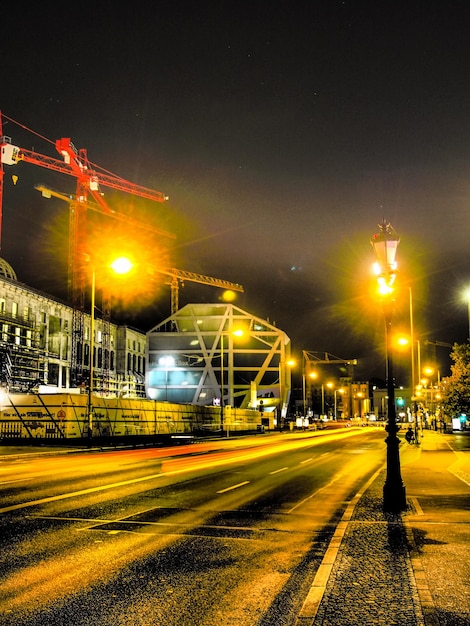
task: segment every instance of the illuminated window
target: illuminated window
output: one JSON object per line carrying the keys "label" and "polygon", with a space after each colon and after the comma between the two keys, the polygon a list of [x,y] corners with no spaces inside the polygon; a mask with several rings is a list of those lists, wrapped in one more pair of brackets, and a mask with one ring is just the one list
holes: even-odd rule
{"label": "illuminated window", "polygon": [[21,330],[19,327],[15,327],[15,338],[14,342],[16,345],[20,345],[21,343]]}
{"label": "illuminated window", "polygon": [[6,303],[5,299],[0,299],[0,314],[4,314],[6,309]]}
{"label": "illuminated window", "polygon": [[17,317],[18,311],[18,304],[15,302],[13,302],[12,305],[12,317],[15,318]]}

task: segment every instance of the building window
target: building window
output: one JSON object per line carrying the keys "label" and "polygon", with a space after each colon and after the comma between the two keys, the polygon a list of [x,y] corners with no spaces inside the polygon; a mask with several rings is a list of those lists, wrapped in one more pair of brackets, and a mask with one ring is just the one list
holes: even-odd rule
{"label": "building window", "polygon": [[21,345],[21,330],[19,327],[15,327],[15,338],[14,343],[17,345]]}
{"label": "building window", "polygon": [[0,314],[5,314],[6,308],[6,302],[4,298],[0,299]]}
{"label": "building window", "polygon": [[18,303],[14,302],[12,302],[12,317],[15,318],[17,317],[18,311]]}

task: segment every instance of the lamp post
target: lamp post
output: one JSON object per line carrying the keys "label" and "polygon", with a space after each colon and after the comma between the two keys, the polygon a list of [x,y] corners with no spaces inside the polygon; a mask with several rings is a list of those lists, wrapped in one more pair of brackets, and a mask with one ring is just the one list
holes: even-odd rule
{"label": "lamp post", "polygon": [[92,270],[91,281],[91,304],[90,327],[90,352],[89,356],[90,360],[89,375],[88,393],[87,404],[88,428],[88,438],[90,441],[92,437],[93,421],[93,413],[92,394],[94,374],[94,345],[95,323],[95,270],[93,266]]}
{"label": "lamp post", "polygon": [[[223,437],[224,425],[225,410],[224,395],[225,394],[224,387],[224,331],[222,328],[221,332],[220,343],[221,347],[220,352],[221,363],[220,370],[221,383],[220,388],[221,388],[220,409],[221,435]],[[230,335],[241,337],[244,333],[242,329],[231,330],[228,334],[229,340],[229,348],[228,353],[230,357]],[[230,360],[229,358],[228,377],[228,388],[229,400],[231,395],[230,366]],[[229,433],[227,428],[227,437]]]}
{"label": "lamp post", "polygon": [[398,431],[396,419],[392,348],[392,317],[394,284],[397,270],[396,255],[399,242],[399,237],[390,225],[384,221],[379,227],[381,232],[374,235],[370,240],[376,255],[377,262],[376,266],[378,281],[378,290],[382,298],[385,321],[386,339],[387,381],[387,411],[388,415],[387,426],[387,437],[385,441],[387,446],[386,459],[386,478],[383,490],[383,507],[386,512],[398,512],[406,509],[406,491],[401,477]]}
{"label": "lamp post", "polygon": [[[289,400],[289,392],[291,385],[291,369],[296,366],[296,361],[293,359],[283,360],[282,357],[279,361],[279,403],[278,428],[282,430],[285,418],[287,416]],[[303,395],[304,409],[304,416],[305,414],[305,385],[304,387]],[[284,395],[286,395],[286,400],[284,403]],[[303,382],[304,380],[304,374],[303,376]]]}
{"label": "lamp post", "polygon": [[465,290],[464,295],[465,298],[467,302],[468,320],[468,337],[470,341],[470,288],[469,288]]}
{"label": "lamp post", "polygon": [[[94,414],[93,409],[92,394],[94,383],[94,354],[95,332],[95,307],[96,285],[96,274],[94,265],[92,263],[91,268],[91,282],[90,325],[90,361],[88,387],[87,404],[87,414],[88,436],[88,440],[91,441],[93,434],[93,418]],[[109,267],[117,274],[127,274],[132,268],[132,264],[130,260],[124,257],[119,257],[112,262]],[[90,259],[89,255],[86,254],[88,262]]]}
{"label": "lamp post", "polygon": [[222,329],[221,333],[220,346],[221,344],[220,353],[220,376],[221,380],[220,387],[221,394],[220,401],[220,415],[221,431],[221,435],[223,438],[224,424],[224,335]]}

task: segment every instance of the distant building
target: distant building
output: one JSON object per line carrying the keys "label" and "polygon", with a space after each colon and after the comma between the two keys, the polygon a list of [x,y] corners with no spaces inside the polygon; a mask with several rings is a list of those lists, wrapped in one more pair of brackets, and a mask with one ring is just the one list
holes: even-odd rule
{"label": "distant building", "polygon": [[[72,383],[71,368],[72,337],[72,309],[67,303],[18,282],[16,274],[10,264],[0,258],[0,384],[12,392],[21,392],[43,387],[62,390],[71,388]],[[90,361],[93,357],[93,389],[105,395],[126,395],[145,397],[145,334],[135,329],[110,323],[103,324],[103,320],[95,319],[94,339],[90,338],[91,314],[83,313],[83,337],[78,339],[80,343],[82,385],[85,389],[89,383]],[[110,353],[104,358],[104,332],[109,332],[109,339],[106,343]]]}

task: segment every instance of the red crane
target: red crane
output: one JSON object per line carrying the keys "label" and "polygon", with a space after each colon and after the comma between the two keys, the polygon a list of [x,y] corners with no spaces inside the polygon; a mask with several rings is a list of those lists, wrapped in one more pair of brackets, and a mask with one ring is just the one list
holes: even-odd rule
{"label": "red crane", "polygon": [[[72,355],[72,376],[77,379],[81,376],[81,349],[83,334],[83,314],[85,303],[85,257],[87,200],[90,195],[102,208],[105,213],[113,217],[113,211],[109,208],[100,190],[102,186],[157,202],[163,202],[168,198],[162,193],[131,182],[103,170],[90,162],[85,149],[77,150],[69,138],[63,138],[55,141],[55,149],[62,156],[62,160],[19,147],[13,144],[10,137],[3,135],[3,118],[15,124],[19,124],[0,112],[0,146],[1,150],[0,169],[0,246],[2,233],[3,165],[12,166],[24,162],[74,177],[76,181],[76,195],[70,214],[69,245],[69,278],[74,316],[73,322]],[[174,238],[170,233],[161,233]]]}

